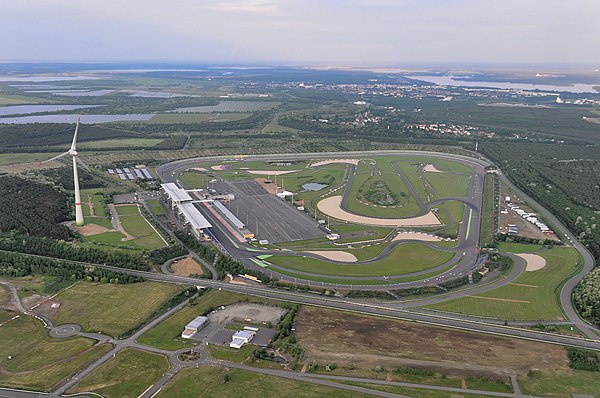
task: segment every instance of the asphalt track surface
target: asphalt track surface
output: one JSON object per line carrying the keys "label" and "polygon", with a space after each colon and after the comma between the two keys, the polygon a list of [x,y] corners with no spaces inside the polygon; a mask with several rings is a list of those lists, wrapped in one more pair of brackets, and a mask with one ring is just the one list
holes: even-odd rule
{"label": "asphalt track surface", "polygon": [[[454,258],[446,263],[421,272],[407,274],[372,277],[338,277],[351,283],[332,283],[311,281],[309,277],[336,279],[336,276],[329,275],[314,274],[272,266],[266,269],[256,264],[253,260],[258,254],[273,254],[300,255],[336,263],[315,254],[304,253],[300,254],[293,251],[282,253],[278,251],[257,249],[238,241],[215,217],[200,206],[199,208],[214,227],[210,231],[213,236],[225,249],[226,253],[243,263],[247,268],[269,273],[281,280],[289,283],[337,289],[344,288],[371,290],[384,290],[414,288],[443,283],[466,275],[477,268],[479,237],[485,168],[490,162],[465,156],[433,152],[409,151],[381,151],[379,152],[295,154],[248,156],[246,160],[302,160],[325,159],[339,156],[368,157],[384,155],[419,155],[462,162],[474,168],[467,197],[455,198],[441,198],[427,204],[421,201],[423,214],[443,202],[450,200],[458,200],[467,205],[459,229],[459,243],[455,248],[441,250],[456,252]],[[163,182],[173,182],[181,184],[178,178],[183,171],[204,161],[210,162],[231,160],[231,157],[219,157],[182,160],[159,166],[157,172]],[[431,278],[409,282],[389,283],[389,279],[411,278],[415,276],[427,274],[448,268],[452,264],[456,264],[453,268]],[[376,258],[361,263],[371,263],[381,259],[398,244],[410,242],[410,240],[394,242]],[[349,173],[344,196],[347,196],[353,177],[352,168]],[[361,281],[380,279],[386,284],[361,284]],[[396,165],[395,170],[406,180],[407,186],[418,197],[409,182]],[[295,277],[278,272],[279,269],[295,273]],[[440,248],[429,244],[429,246],[440,250]],[[467,235],[468,225],[471,229]],[[414,241],[420,243],[426,242]]]}

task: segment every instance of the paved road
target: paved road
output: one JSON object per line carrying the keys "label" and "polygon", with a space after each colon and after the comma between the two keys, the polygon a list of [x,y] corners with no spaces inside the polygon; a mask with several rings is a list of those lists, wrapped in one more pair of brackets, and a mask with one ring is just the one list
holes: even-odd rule
{"label": "paved road", "polygon": [[[462,277],[475,269],[478,258],[479,233],[483,192],[484,168],[489,162],[463,156],[432,152],[398,151],[384,151],[374,153],[331,153],[284,155],[262,155],[248,157],[247,159],[279,160],[283,156],[282,160],[289,159],[306,159],[333,158],[339,156],[350,156],[363,157],[375,154],[380,155],[392,154],[403,155],[422,154],[443,159],[458,159],[474,167],[475,172],[470,183],[468,197],[459,199],[467,205],[459,231],[459,243],[456,248],[443,249],[457,253],[452,260],[435,268],[415,274],[420,275],[443,269],[453,263],[457,263],[452,269],[430,278],[408,282],[379,285],[360,284],[362,280],[385,280],[403,278],[410,275],[389,275],[377,277],[343,277],[343,279],[352,280],[351,284],[319,282],[304,279],[299,275],[328,278],[332,275],[310,274],[301,272],[294,272],[300,277],[293,277],[277,272],[284,269],[274,265],[267,270],[254,263],[253,258],[259,254],[282,254],[278,251],[259,250],[237,240],[230,233],[210,212],[202,211],[214,227],[211,231],[217,241],[225,247],[226,253],[234,257],[248,268],[267,273],[289,283],[337,289],[344,288],[371,290],[384,290],[414,288],[438,284]],[[158,167],[157,171],[162,181],[180,183],[178,178],[180,173],[201,161],[222,161],[230,157],[215,157],[217,158],[189,159],[170,163]],[[443,198],[423,206],[425,213],[441,202],[453,198]],[[365,263],[375,261],[387,255],[394,246],[388,248],[376,258]],[[349,173],[349,177],[344,196],[347,196],[353,173]],[[322,259],[317,255],[303,253],[302,255]],[[292,255],[297,253],[287,250],[285,254]],[[470,224],[470,232],[466,231]],[[201,205],[198,209],[203,210]]]}

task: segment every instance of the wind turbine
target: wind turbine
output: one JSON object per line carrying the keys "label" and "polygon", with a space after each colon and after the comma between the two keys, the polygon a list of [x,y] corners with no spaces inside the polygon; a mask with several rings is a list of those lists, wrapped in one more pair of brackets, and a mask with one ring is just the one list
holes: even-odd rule
{"label": "wind turbine", "polygon": [[69,155],[72,157],[73,167],[74,184],[75,198],[75,214],[76,226],[84,226],[84,221],[80,193],[78,173],[77,166],[78,163],[87,170],[90,171],[89,167],[86,165],[79,159],[77,150],[76,149],[76,143],[79,126],[80,122],[80,118],[78,117],[76,126],[71,146],[69,150],[59,155],[47,160],[41,163],[46,163],[63,157]]}

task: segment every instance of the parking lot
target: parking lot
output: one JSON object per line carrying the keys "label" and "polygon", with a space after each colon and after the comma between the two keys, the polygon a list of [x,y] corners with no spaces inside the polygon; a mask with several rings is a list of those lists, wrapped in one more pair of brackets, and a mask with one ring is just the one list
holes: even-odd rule
{"label": "parking lot", "polygon": [[228,206],[231,212],[239,218],[255,235],[257,239],[265,239],[271,242],[283,242],[316,238],[325,236],[326,232],[320,228],[317,222],[305,213],[296,209],[289,203],[269,193],[254,180],[238,180],[236,181],[220,181],[215,184],[215,189],[221,193],[233,193],[236,197]]}

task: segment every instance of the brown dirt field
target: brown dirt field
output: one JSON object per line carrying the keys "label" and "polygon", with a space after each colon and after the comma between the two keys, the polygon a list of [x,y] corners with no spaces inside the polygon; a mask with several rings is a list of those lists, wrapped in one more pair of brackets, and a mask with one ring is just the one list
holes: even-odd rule
{"label": "brown dirt field", "polygon": [[246,170],[247,173],[258,175],[265,175],[270,176],[268,175],[274,176],[283,175],[293,173],[299,171],[297,170],[289,170],[285,171],[281,170],[277,171],[273,170],[269,171],[259,170]]}
{"label": "brown dirt field", "polygon": [[405,240],[409,240],[430,241],[428,242],[436,241],[440,241],[443,239],[439,237],[434,235],[418,232],[414,232],[411,231],[407,232],[399,232],[391,241]]}
{"label": "brown dirt field", "polygon": [[436,168],[435,166],[431,164],[426,164],[428,165],[424,166],[423,171],[427,172],[440,173],[444,173],[444,172],[437,169]]}
{"label": "brown dirt field", "polygon": [[333,160],[328,160],[320,161],[310,164],[310,167],[317,167],[330,164],[341,164],[339,163],[347,164],[351,164],[357,166],[359,162],[359,159],[331,159]]}
{"label": "brown dirt field", "polygon": [[336,362],[340,368],[353,361],[361,369],[372,369],[378,365],[390,368],[402,366],[422,367],[449,374],[504,375],[511,374],[526,375],[531,368],[544,369],[569,368],[565,349],[554,345],[463,331],[408,322],[302,306],[295,322],[296,333],[299,343],[306,350],[304,360],[315,360],[320,363]]}
{"label": "brown dirt field", "polygon": [[179,260],[175,262],[171,265],[171,269],[174,274],[180,276],[184,276],[186,277],[193,274],[197,274],[199,275],[203,274],[202,268],[193,258],[187,257],[186,258]]}
{"label": "brown dirt field", "polygon": [[325,250],[319,251],[308,251],[306,252],[318,255],[334,261],[347,262],[354,262],[358,261],[355,255],[351,253],[344,251],[337,251],[333,250],[329,251]]}
{"label": "brown dirt field", "polygon": [[275,183],[274,183],[272,179],[270,184],[265,182],[269,180],[266,178],[260,177],[258,178],[254,178],[255,181],[261,186],[270,194],[275,195],[277,192],[277,187]]}
{"label": "brown dirt field", "polygon": [[526,271],[536,271],[544,268],[546,264],[546,260],[542,257],[540,255],[528,253],[520,253],[516,256],[520,257],[526,261]]}
{"label": "brown dirt field", "polygon": [[82,227],[77,227],[73,224],[70,225],[70,228],[84,236],[89,236],[96,235],[107,232],[115,231],[116,230],[106,228],[95,224],[86,224]]}
{"label": "brown dirt field", "polygon": [[317,203],[317,208],[323,213],[337,219],[365,225],[398,227],[403,226],[408,227],[441,225],[441,223],[434,213],[430,212],[424,215],[410,218],[400,218],[396,219],[368,217],[350,213],[341,208],[342,196],[338,195],[323,199]]}

